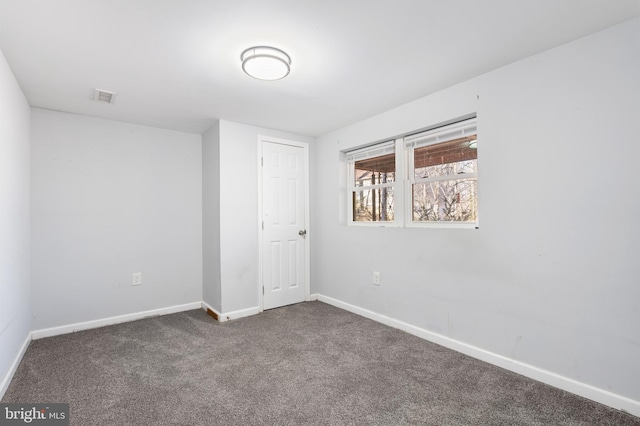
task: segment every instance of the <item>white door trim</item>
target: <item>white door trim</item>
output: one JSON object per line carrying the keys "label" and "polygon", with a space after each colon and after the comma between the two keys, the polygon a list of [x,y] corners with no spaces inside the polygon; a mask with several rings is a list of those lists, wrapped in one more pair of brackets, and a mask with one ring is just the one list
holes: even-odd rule
{"label": "white door trim", "polygon": [[305,227],[307,234],[304,240],[305,254],[305,301],[310,301],[310,240],[312,237],[312,233],[310,229],[309,200],[309,191],[310,187],[309,178],[309,147],[308,143],[289,140],[262,135],[258,135],[257,139],[258,149],[257,168],[258,166],[258,232],[259,262],[258,284],[257,288],[260,312],[264,311],[263,284],[263,199],[263,176],[262,171],[263,143],[267,142],[298,147],[303,148],[303,153],[305,165],[305,185],[304,190],[305,194],[304,198],[305,212]]}

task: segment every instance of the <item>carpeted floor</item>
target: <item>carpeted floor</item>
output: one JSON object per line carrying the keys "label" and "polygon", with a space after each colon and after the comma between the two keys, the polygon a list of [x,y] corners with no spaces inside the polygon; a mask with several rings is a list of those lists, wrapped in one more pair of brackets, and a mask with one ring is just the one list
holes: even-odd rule
{"label": "carpeted floor", "polygon": [[256,316],[219,324],[201,310],[197,310],[33,341],[30,345],[2,402],[70,402],[71,425],[485,425],[640,425],[640,419],[493,366],[320,302],[310,302],[269,311]]}

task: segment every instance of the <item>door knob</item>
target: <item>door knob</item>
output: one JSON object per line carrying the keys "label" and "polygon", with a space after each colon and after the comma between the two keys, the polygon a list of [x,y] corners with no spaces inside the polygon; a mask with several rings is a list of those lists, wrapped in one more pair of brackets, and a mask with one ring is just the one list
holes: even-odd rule
{"label": "door knob", "polygon": [[304,230],[300,230],[298,233],[300,236],[305,237],[307,233],[306,229]]}

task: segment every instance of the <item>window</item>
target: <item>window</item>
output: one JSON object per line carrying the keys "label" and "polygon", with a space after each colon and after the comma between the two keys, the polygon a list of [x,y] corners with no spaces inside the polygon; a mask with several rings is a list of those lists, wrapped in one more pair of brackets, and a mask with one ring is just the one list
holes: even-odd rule
{"label": "window", "polygon": [[475,118],[410,136],[405,137],[405,146],[408,156],[408,171],[411,203],[409,221],[413,224],[427,223],[476,224],[478,219],[477,198],[477,134]]}
{"label": "window", "polygon": [[394,203],[395,198],[396,170],[395,141],[390,141],[347,153],[347,160],[349,165],[350,208],[351,222],[393,222],[395,218]]}
{"label": "window", "polygon": [[349,224],[388,224],[421,227],[477,227],[478,219],[478,148],[476,118],[471,118],[402,138],[347,152],[346,156],[349,169]]}

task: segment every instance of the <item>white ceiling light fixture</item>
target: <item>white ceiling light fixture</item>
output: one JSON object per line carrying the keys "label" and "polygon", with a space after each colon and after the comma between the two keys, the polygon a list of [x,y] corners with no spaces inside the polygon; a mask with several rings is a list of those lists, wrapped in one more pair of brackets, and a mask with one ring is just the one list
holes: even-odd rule
{"label": "white ceiling light fixture", "polygon": [[287,53],[279,49],[267,46],[256,46],[245,50],[241,55],[242,67],[243,71],[250,76],[256,79],[272,81],[281,79],[287,76],[290,72],[291,59]]}

